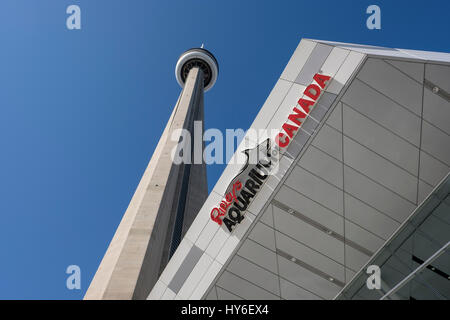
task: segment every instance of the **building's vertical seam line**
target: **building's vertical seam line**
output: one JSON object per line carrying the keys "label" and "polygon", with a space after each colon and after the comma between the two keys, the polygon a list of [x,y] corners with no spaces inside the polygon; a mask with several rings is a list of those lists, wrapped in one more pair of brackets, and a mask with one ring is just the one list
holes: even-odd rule
{"label": "building's vertical seam line", "polygon": [[346,231],[345,224],[346,226],[345,213],[345,174],[344,169],[345,171],[344,156],[344,117],[343,110],[344,110],[342,101],[338,103],[341,109],[341,144],[342,160],[341,165],[342,163],[342,190],[343,212],[343,230],[344,240],[343,238],[344,246],[344,279],[344,283],[347,283],[347,279],[346,272],[347,268],[346,261]]}
{"label": "building's vertical seam line", "polygon": [[[416,205],[420,204],[419,203],[419,192],[420,172],[421,158],[421,154],[423,135],[422,128],[423,130],[423,120],[424,104],[425,82],[426,67],[426,63],[424,61],[423,66],[423,72],[422,93],[422,105],[420,123],[420,130],[419,151],[417,178],[417,196]],[[411,255],[413,255],[414,251],[415,237],[414,235],[412,239],[411,250]],[[412,286],[410,283],[409,288],[409,295],[411,298],[412,290]],[[410,262],[411,266],[411,270],[413,267],[413,262],[412,258]]]}
{"label": "building's vertical seam line", "polygon": [[275,254],[275,256],[277,264],[277,274],[279,285],[279,295],[280,299],[282,299],[281,292],[281,282],[280,278],[279,261],[277,252],[278,246],[277,248],[276,235],[275,222],[274,215],[273,204],[269,204],[272,216],[273,229],[274,235]]}
{"label": "building's vertical seam line", "polygon": [[423,73],[422,94],[422,99],[421,112],[420,123],[420,127],[419,134],[420,132],[419,143],[419,148],[418,152],[419,152],[418,158],[417,179],[416,205],[420,204],[419,203],[419,187],[420,175],[421,155],[420,157],[422,146],[422,138],[423,118],[424,102],[425,82],[425,62],[423,65]]}

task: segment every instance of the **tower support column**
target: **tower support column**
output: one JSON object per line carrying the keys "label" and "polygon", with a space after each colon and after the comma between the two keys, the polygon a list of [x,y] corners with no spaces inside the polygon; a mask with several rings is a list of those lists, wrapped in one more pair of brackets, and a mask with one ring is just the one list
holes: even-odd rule
{"label": "tower support column", "polygon": [[207,196],[206,169],[204,164],[174,164],[172,160],[172,152],[179,142],[179,129],[188,129],[193,137],[194,120],[203,121],[203,73],[200,68],[195,67],[190,70],[179,98],[156,149],[100,265],[98,270],[87,291],[84,299],[145,299],[149,293],[168,261],[171,254],[188,228],[183,221],[191,223]]}

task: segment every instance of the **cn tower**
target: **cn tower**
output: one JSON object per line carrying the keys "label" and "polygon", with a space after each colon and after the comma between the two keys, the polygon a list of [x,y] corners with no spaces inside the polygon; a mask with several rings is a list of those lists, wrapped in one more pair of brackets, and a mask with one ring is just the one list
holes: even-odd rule
{"label": "cn tower", "polygon": [[194,130],[199,130],[203,133],[204,108],[203,99],[204,93],[214,86],[217,79],[219,70],[216,58],[203,47],[188,50],[179,57],[175,70],[176,79],[182,88],[181,93],[149,163],[93,279],[83,299],[146,299],[161,273],[208,196],[206,170],[206,166],[203,159],[195,159],[193,150],[198,157],[199,148],[202,156],[204,146],[203,141],[192,141],[191,146],[191,163],[175,163],[172,158],[173,151],[182,140],[180,129],[188,130],[194,138]]}

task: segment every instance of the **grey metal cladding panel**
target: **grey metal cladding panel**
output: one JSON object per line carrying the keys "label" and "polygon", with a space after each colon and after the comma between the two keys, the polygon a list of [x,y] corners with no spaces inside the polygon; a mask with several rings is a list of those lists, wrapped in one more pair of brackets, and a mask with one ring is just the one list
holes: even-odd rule
{"label": "grey metal cladding panel", "polygon": [[310,134],[306,132],[302,129],[300,129],[300,130],[294,138],[288,147],[286,153],[292,157],[294,159],[298,158],[297,157],[300,153],[303,148],[306,144],[310,137]]}
{"label": "grey metal cladding panel", "polygon": [[341,102],[337,103],[337,104],[327,120],[326,123],[339,131],[342,131],[342,104]]}
{"label": "grey metal cladding panel", "polygon": [[302,156],[298,163],[300,166],[318,176],[328,181],[332,184],[342,189],[343,176],[342,178],[342,163],[338,161],[324,152],[313,146],[310,146],[306,152]]}
{"label": "grey metal cladding panel", "polygon": [[[450,299],[450,285],[448,284],[448,280],[443,279],[443,277],[428,269],[425,269],[421,274],[421,280],[422,278],[428,285],[432,287],[444,297],[448,300]],[[445,257],[445,255],[441,255],[440,258]],[[446,262],[450,263],[450,260]]]}
{"label": "grey metal cladding panel", "polygon": [[275,237],[274,230],[270,227],[261,222],[258,222],[254,227],[250,233],[248,237],[253,240],[259,243],[265,247],[270,249],[274,251],[276,250],[275,243]]}
{"label": "grey metal cladding panel", "polygon": [[277,264],[275,252],[272,251],[253,241],[247,239],[239,249],[238,254],[239,255],[275,273],[277,272]]}
{"label": "grey metal cladding panel", "polygon": [[424,104],[423,115],[424,119],[430,122],[444,131],[448,134],[450,134],[450,102],[447,101],[427,88],[424,91]]}
{"label": "grey metal cladding panel", "polygon": [[217,282],[217,286],[222,288],[246,300],[277,300],[280,298],[276,295],[272,294],[265,290],[225,270]]}
{"label": "grey metal cladding panel", "polygon": [[287,206],[307,217],[314,220],[320,224],[337,233],[343,236],[343,221],[342,216],[309,199],[297,192],[283,185],[275,197],[275,199]]}
{"label": "grey metal cladding panel", "polygon": [[321,122],[324,116],[327,112],[335,100],[337,96],[337,95],[328,92],[324,92],[320,98],[317,104],[312,110],[310,113],[311,116],[319,122]]}
{"label": "grey metal cladding panel", "polygon": [[404,273],[406,275],[411,272],[412,260],[412,254],[413,240],[414,239],[410,238],[405,241],[395,253],[395,257],[390,257],[386,263],[390,267],[394,268],[400,272]]}
{"label": "grey metal cladding panel", "polygon": [[345,227],[346,239],[354,242],[371,252],[374,253],[385,241],[379,237],[363,229],[359,226],[355,224],[350,221],[346,220],[345,223]]}
{"label": "grey metal cladding panel", "polygon": [[328,110],[328,109],[322,106],[316,105],[312,110],[309,115],[320,122],[321,120],[324,116]]}
{"label": "grey metal cladding panel", "polygon": [[223,289],[219,287],[216,287],[218,298],[218,300],[243,300],[242,298]]}
{"label": "grey metal cladding panel", "polygon": [[415,207],[415,205],[409,202],[376,183],[347,166],[344,166],[344,182],[345,190],[349,193],[367,204],[388,215],[395,220],[401,222],[408,217]]}
{"label": "grey metal cladding panel", "polygon": [[346,283],[349,283],[355,275],[357,273],[347,268],[345,269],[346,275]]}
{"label": "grey metal cladding panel", "polygon": [[356,294],[352,297],[352,300],[378,300],[382,297],[382,293],[380,293],[380,290],[369,290],[366,285],[362,285]]}
{"label": "grey metal cladding panel", "polygon": [[420,118],[411,112],[389,99],[385,96],[369,87],[357,79],[355,79],[342,99],[342,101],[359,112],[365,115],[376,122],[392,131],[417,146],[419,146],[420,136]]}
{"label": "grey metal cladding panel", "polygon": [[450,201],[447,205],[445,202],[443,202],[433,211],[433,215],[444,221],[449,225],[450,225]]}
{"label": "grey metal cladding panel", "polygon": [[308,117],[304,122],[302,125],[302,129],[311,134],[312,135],[317,127],[318,126],[318,122],[310,117]]}
{"label": "grey metal cladding panel", "polygon": [[207,295],[206,294],[205,300],[218,300],[216,292],[216,286],[213,286],[212,288]]}
{"label": "grey metal cladding panel", "polygon": [[314,75],[319,72],[320,68],[323,64],[333,48],[333,47],[319,43],[316,45],[308,59],[294,82],[304,85],[309,85],[312,81]]}
{"label": "grey metal cladding panel", "polygon": [[431,192],[433,188],[433,187],[426,183],[421,180],[419,180],[418,188],[418,203],[420,203],[425,199],[426,199]]}
{"label": "grey metal cladding panel", "polygon": [[422,132],[422,149],[442,161],[448,165],[450,165],[450,136],[433,126],[432,126],[425,121],[423,121]]}
{"label": "grey metal cladding panel", "polygon": [[272,204],[268,205],[261,217],[260,220],[262,222],[271,227],[273,227],[273,221],[272,208]]}
{"label": "grey metal cladding panel", "polygon": [[424,282],[421,283],[416,280],[412,280],[410,286],[410,295],[416,299],[419,300],[433,300],[438,299],[438,296],[434,294],[433,293],[428,287],[422,284]]}
{"label": "grey metal cladding panel", "polygon": [[344,259],[343,255],[344,251],[343,243],[333,237],[292,215],[291,215],[275,206],[274,207],[274,214],[276,229],[303,244],[313,249],[314,250],[323,254],[338,262],[343,263]]}
{"label": "grey metal cladding panel", "polygon": [[384,60],[388,63],[407,75],[417,81],[421,83],[423,83],[424,73],[424,63],[409,62],[405,61],[393,60]]}
{"label": "grey metal cladding panel", "polygon": [[179,291],[190,274],[199,260],[203,253],[203,251],[195,245],[193,245],[175,274],[168,286],[173,292],[178,293]]}
{"label": "grey metal cladding panel", "polygon": [[397,164],[412,174],[417,175],[419,160],[419,149],[411,144],[402,139],[398,136],[387,130],[368,118],[345,105],[343,111],[344,119],[343,123],[344,127],[344,134],[350,137],[370,149]]}
{"label": "grey metal cladding panel", "polygon": [[[447,274],[450,274],[450,255],[448,254],[444,254],[446,255],[442,255],[437,259],[435,260],[436,266],[437,264],[440,268],[441,266],[444,267],[440,270],[445,270]],[[447,288],[450,289],[450,287],[447,283]],[[434,265],[434,262],[433,263]]]}
{"label": "grey metal cladding panel", "polygon": [[287,185],[313,200],[342,215],[343,209],[342,189],[341,190],[301,168],[297,166],[290,174],[285,183]]}
{"label": "grey metal cladding panel", "polygon": [[359,270],[370,258],[370,257],[357,250],[347,245],[345,247],[345,252],[346,266],[352,270],[355,271],[359,271]]}
{"label": "grey metal cladding panel", "polygon": [[319,106],[323,108],[328,110],[335,100],[337,96],[336,94],[328,92],[324,92],[319,99],[316,106]]}
{"label": "grey metal cladding panel", "polygon": [[416,203],[417,189],[417,178],[404,170],[381,157],[372,151],[344,136],[344,162],[348,165],[391,190],[407,199],[413,203]]}
{"label": "grey metal cladding panel", "polygon": [[341,287],[340,287],[329,281],[328,281],[312,272],[282,257],[279,257],[280,276],[296,284],[301,287],[306,289],[312,292],[317,295],[326,299],[331,299],[340,291]]}
{"label": "grey metal cladding panel", "polygon": [[[278,249],[284,252],[298,260],[303,262],[334,278],[342,282],[346,281],[345,280],[345,273],[344,266],[332,260],[326,256],[315,251],[309,248],[278,232],[277,232],[276,236],[277,240],[277,245]],[[344,254],[342,251],[342,255]]]}
{"label": "grey metal cladding panel", "polygon": [[422,98],[422,86],[387,63],[380,59],[368,58],[358,74],[357,78],[389,97],[401,105],[407,108],[416,114],[420,116],[421,112]]}
{"label": "grey metal cladding panel", "polygon": [[322,298],[288,281],[281,278],[280,279],[281,292],[281,296],[283,299],[290,300],[322,300]]}
{"label": "grey metal cladding panel", "polygon": [[433,83],[439,87],[450,93],[450,67],[448,66],[439,65],[435,64],[426,64],[425,69],[425,78]]}
{"label": "grey metal cladding panel", "polygon": [[312,144],[328,154],[332,156],[337,159],[342,160],[342,134],[338,131],[331,127],[325,124],[318,132],[312,142]]}
{"label": "grey metal cladding panel", "polygon": [[[450,225],[446,224],[440,219],[433,215],[431,215],[421,224],[419,228],[421,232],[427,234],[429,239],[433,239],[435,244],[439,244],[439,246],[443,246],[449,241],[449,237]],[[446,272],[450,274],[450,263],[446,268]],[[430,247],[429,251],[430,253],[433,251]],[[450,254],[449,257],[450,259]]]}
{"label": "grey metal cladding panel", "polygon": [[[383,281],[382,285],[385,284],[385,287],[389,287],[392,288],[402,280],[408,275],[408,273],[404,273],[394,267],[390,265],[392,259],[383,265],[382,270],[382,277]],[[404,290],[409,288],[408,287],[408,282],[405,286],[395,293],[395,295],[399,297],[403,297],[403,299],[405,299],[409,298],[409,290]]]}
{"label": "grey metal cladding panel", "polygon": [[422,151],[421,150],[420,157],[420,178],[432,186],[436,186],[439,181],[450,171],[450,167],[439,161]]}
{"label": "grey metal cladding panel", "polygon": [[397,229],[400,224],[392,219],[388,216],[365,204],[359,200],[348,194],[345,194],[345,209],[346,219],[352,221],[368,230],[384,239],[387,239]]}
{"label": "grey metal cladding panel", "polygon": [[[445,297],[446,300],[450,300],[450,286],[448,285],[448,281],[442,281],[442,276],[439,275],[434,272],[427,269],[423,272],[423,279],[431,286],[437,291],[441,293],[441,297]],[[439,258],[438,259],[442,258],[442,256]]]}
{"label": "grey metal cladding panel", "polygon": [[[446,243],[441,242],[431,241],[430,238],[433,239],[433,233],[429,233],[424,236],[419,233],[415,235],[414,244],[414,255],[423,260],[425,260],[442,247]],[[437,260],[433,261],[432,265],[442,270],[448,274],[450,273],[450,256],[447,251],[447,253],[443,255],[447,259]],[[438,222],[436,226],[437,227],[443,222]],[[447,229],[446,230],[448,236],[448,234],[448,225],[446,225]],[[448,238],[447,236],[447,242]]]}
{"label": "grey metal cladding panel", "polygon": [[279,282],[277,274],[268,271],[236,255],[235,255],[230,263],[227,268],[227,272],[228,271],[272,293],[276,295],[280,294]]}

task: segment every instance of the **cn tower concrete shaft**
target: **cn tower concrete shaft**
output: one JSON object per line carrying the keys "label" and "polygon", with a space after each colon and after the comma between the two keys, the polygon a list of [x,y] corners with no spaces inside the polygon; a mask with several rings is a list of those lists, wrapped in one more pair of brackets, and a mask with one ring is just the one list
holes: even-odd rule
{"label": "cn tower concrete shaft", "polygon": [[[204,75],[201,68],[195,65],[189,69],[180,96],[150,161],[125,213],[90,285],[83,299],[146,299],[162,271],[203,204],[207,197],[207,188],[206,167],[204,163],[194,164],[194,156],[191,154],[192,164],[187,163],[175,164],[172,160],[172,153],[180,140],[180,129],[187,129],[194,137],[194,121],[201,121],[201,129],[203,134],[204,108],[203,104],[204,86]],[[195,144],[200,145],[195,140],[191,149],[192,154]],[[202,140],[201,152],[204,146]]]}

